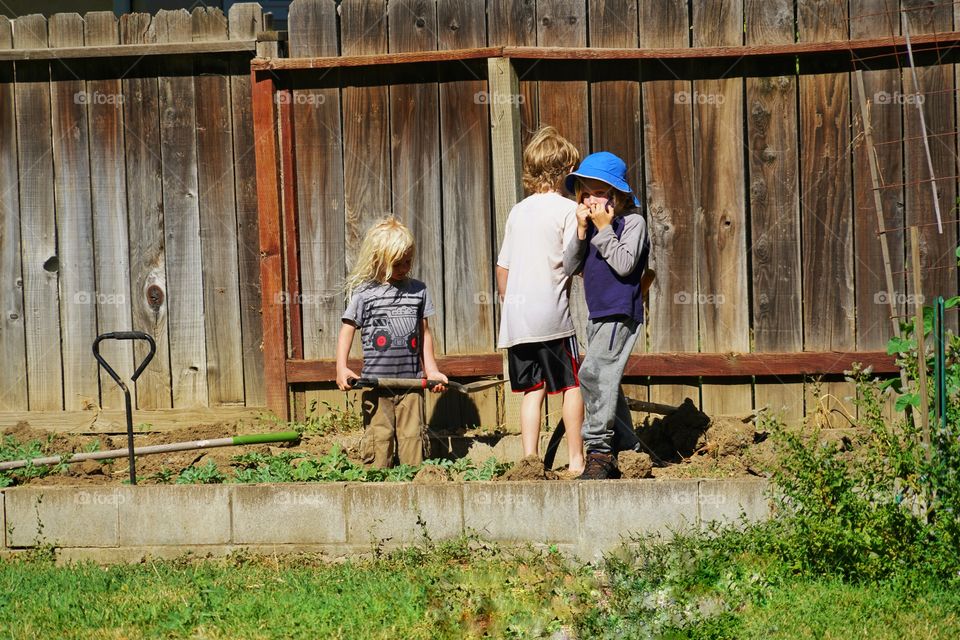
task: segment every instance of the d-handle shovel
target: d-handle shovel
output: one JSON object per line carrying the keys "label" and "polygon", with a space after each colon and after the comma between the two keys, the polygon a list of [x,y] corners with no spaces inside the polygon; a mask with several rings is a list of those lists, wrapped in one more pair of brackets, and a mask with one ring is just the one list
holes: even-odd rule
{"label": "d-handle shovel", "polygon": [[99,351],[99,346],[102,341],[107,339],[122,340],[146,340],[149,345],[149,353],[136,369],[131,378],[131,382],[135,382],[155,355],[156,347],[154,339],[146,333],[137,331],[128,331],[126,332],[112,332],[99,335],[95,340],[92,347],[94,356],[98,362],[121,388],[125,396],[126,422],[127,426],[130,485],[136,485],[136,479],[131,396],[128,388],[111,366],[104,360]]}
{"label": "d-handle shovel", "polygon": [[362,377],[349,379],[348,383],[354,388],[358,387],[388,389],[400,391],[409,391],[421,389],[431,389],[439,385],[443,385],[450,389],[466,394],[472,393],[504,384],[507,380],[481,380],[464,384],[451,381],[445,383],[440,381],[417,378],[388,378]]}

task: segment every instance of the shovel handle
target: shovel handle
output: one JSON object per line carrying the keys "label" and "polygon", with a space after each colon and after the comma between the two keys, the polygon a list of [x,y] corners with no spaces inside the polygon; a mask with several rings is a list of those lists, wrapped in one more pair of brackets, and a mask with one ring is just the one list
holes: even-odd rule
{"label": "shovel handle", "polygon": [[431,389],[439,385],[453,386],[457,383],[446,383],[436,380],[429,380],[425,378],[387,378],[361,377],[348,379],[348,383],[354,388],[360,387],[399,390],[408,390]]}
{"label": "shovel handle", "polygon": [[154,339],[149,334],[138,331],[124,331],[100,334],[95,340],[93,344],[93,354],[98,362],[121,387],[125,386],[119,376],[107,362],[101,356],[99,347],[101,342],[108,339],[121,340],[143,340],[147,342],[149,346],[149,351],[147,355],[136,369],[131,378],[131,381],[136,381],[146,367],[153,358],[156,350],[156,345]]}

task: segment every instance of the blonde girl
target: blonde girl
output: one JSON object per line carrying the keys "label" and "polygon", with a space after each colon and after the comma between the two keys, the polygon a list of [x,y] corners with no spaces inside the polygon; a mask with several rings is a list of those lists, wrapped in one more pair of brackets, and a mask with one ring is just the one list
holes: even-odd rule
{"label": "blonde girl", "polygon": [[[427,320],[436,312],[425,283],[409,277],[415,253],[415,243],[411,231],[394,217],[388,217],[374,225],[365,235],[355,265],[347,279],[345,287],[349,300],[343,316],[337,344],[337,385],[343,391],[351,388],[350,379],[362,377],[348,367],[347,360],[356,330],[360,329],[363,357],[362,376],[380,378],[426,378],[443,382],[449,381],[437,368],[432,335]],[[398,459],[401,464],[417,465],[422,462],[428,450],[422,391],[395,392],[387,390],[373,389],[362,392],[362,406],[365,431],[361,447],[364,461],[378,468],[392,467]],[[437,392],[444,390],[442,385],[432,388]]]}

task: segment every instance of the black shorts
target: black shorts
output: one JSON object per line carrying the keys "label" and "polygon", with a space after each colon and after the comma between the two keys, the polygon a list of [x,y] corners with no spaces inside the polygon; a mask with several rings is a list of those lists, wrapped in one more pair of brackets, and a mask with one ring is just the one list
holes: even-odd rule
{"label": "black shorts", "polygon": [[580,363],[576,337],[569,337],[542,342],[518,344],[508,348],[508,365],[510,382],[514,392],[529,392],[545,386],[548,393],[552,394],[579,387],[579,373]]}

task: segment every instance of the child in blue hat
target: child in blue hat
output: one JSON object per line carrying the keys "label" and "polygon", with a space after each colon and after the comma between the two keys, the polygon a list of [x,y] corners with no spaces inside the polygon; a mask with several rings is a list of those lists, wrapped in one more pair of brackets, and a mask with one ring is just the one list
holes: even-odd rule
{"label": "child in blue hat", "polygon": [[578,227],[576,235],[565,248],[564,267],[566,273],[573,274],[582,271],[588,312],[587,335],[587,351],[580,370],[580,381],[585,410],[582,433],[587,455],[582,479],[603,479],[620,477],[615,458],[618,451],[639,448],[639,442],[632,428],[632,421],[620,384],[630,353],[641,332],[643,320],[642,278],[648,262],[649,246],[646,222],[641,214],[639,202],[626,180],[626,163],[610,152],[598,152],[585,157],[577,170],[566,177],[567,190],[576,194]]}

